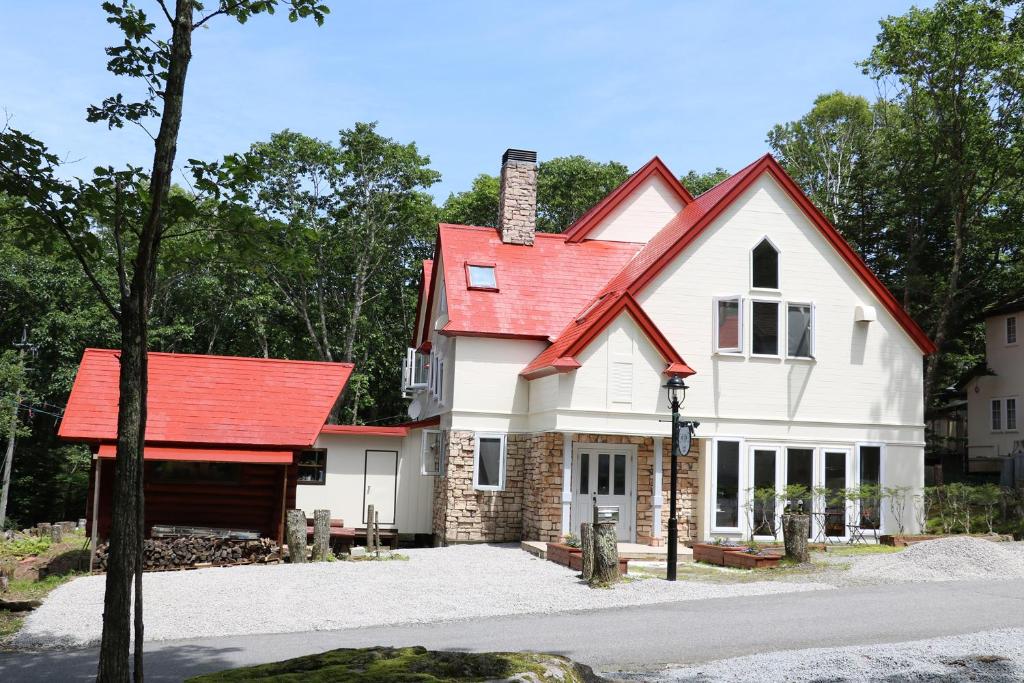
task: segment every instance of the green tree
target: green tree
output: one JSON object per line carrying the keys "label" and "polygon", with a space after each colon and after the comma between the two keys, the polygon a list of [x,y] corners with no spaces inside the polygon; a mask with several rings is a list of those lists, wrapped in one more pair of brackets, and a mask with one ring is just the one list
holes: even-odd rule
{"label": "green tree", "polygon": [[[925,239],[939,243],[938,260],[928,272],[940,274],[929,282],[935,292],[929,333],[941,349],[961,325],[961,314],[970,307],[986,276],[974,264],[998,265],[1004,255],[992,232],[1005,227],[998,218],[1009,197],[1018,197],[1024,183],[1021,138],[1024,133],[1024,35],[1021,31],[1021,5],[1000,0],[942,0],[930,9],[913,8],[904,15],[883,19],[877,43],[863,66],[865,72],[883,84],[893,103],[902,108],[900,149],[923,163],[917,192],[925,196],[929,209],[924,218]],[[930,401],[938,388],[941,363],[934,361],[926,365],[925,396]]]}
{"label": "green tree", "polygon": [[[135,166],[117,172],[111,167],[97,168],[91,181],[66,182],[57,175],[61,160],[37,140],[20,131],[6,128],[0,134],[0,189],[21,202],[17,212],[39,242],[58,234],[68,244],[103,304],[118,322],[121,340],[117,445],[110,552],[104,601],[103,629],[97,678],[102,681],[128,681],[129,673],[131,587],[134,576],[135,635],[134,680],[143,680],[143,618],[141,560],[143,547],[142,452],[145,431],[149,318],[162,241],[172,236],[179,223],[196,215],[195,203],[170,193],[194,31],[222,14],[243,23],[255,14],[272,13],[279,4],[287,7],[291,21],[311,16],[320,24],[328,10],[315,0],[221,0],[208,10],[197,0],[158,1],[169,38],[161,38],[149,16],[129,0],[103,2],[107,18],[124,36],[124,43],[107,48],[109,72],[142,80],[146,93],[140,101],[128,101],[119,93],[87,109],[87,120],[121,128],[127,123],[142,125],[150,116],[159,118],[152,165],[147,174]],[[97,226],[106,226],[114,242],[116,287],[109,290],[99,275],[104,266]],[[196,181],[209,189],[201,174]]]}
{"label": "green tree", "polygon": [[728,171],[720,167],[716,167],[713,171],[699,172],[695,170],[691,170],[686,174],[680,178],[681,182],[694,197],[699,196],[726,179],[731,175]]}
{"label": "green tree", "polygon": [[451,193],[441,209],[440,218],[441,222],[465,225],[496,227],[498,218],[500,186],[499,179],[495,176],[480,173],[473,181],[470,190],[458,193]]}

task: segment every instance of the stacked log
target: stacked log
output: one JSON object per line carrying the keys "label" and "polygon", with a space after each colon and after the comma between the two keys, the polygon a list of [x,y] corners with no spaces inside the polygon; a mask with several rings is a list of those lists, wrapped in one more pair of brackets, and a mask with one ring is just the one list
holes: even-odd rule
{"label": "stacked log", "polygon": [[[208,566],[224,566],[260,563],[278,563],[282,559],[280,547],[270,539],[249,540],[243,541],[206,537],[181,536],[157,539],[146,539],[145,545],[144,569],[148,571],[179,569]],[[96,548],[96,567],[102,570],[106,569],[109,552],[109,544],[103,543]]]}

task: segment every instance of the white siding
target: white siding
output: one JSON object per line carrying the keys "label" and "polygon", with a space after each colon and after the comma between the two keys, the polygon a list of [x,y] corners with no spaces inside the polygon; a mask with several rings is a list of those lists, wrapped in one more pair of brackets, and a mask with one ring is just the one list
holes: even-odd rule
{"label": "white siding", "polygon": [[330,509],[332,518],[341,518],[349,528],[363,526],[363,506],[365,454],[367,450],[397,451],[399,456],[396,489],[396,512],[394,525],[383,525],[396,527],[400,534],[431,533],[433,478],[420,475],[420,457],[421,431],[415,429],[406,438],[350,435],[321,435],[315,447],[327,449],[327,474],[325,485],[297,485],[296,504],[311,518],[315,509]]}
{"label": "white siding", "polygon": [[[986,364],[995,374],[974,378],[967,386],[968,414],[968,445],[970,457],[995,457],[1012,453],[1016,442],[1024,440],[1021,430],[1024,419],[1024,407],[1021,402],[1024,397],[1024,311],[1010,314],[1017,317],[1017,343],[1008,345],[1005,336],[1006,315],[995,316],[986,320]],[[1002,431],[992,431],[991,410],[991,400],[999,399],[1016,398],[1017,430],[1007,431],[1005,413],[1001,421]]]}
{"label": "white siding", "polygon": [[683,208],[682,202],[660,177],[652,176],[643,182],[632,194],[620,204],[589,233],[587,239],[626,242],[645,243]]}
{"label": "white siding", "polygon": [[453,367],[452,378],[451,429],[504,432],[525,430],[529,408],[529,383],[519,375],[523,368],[545,348],[546,344],[540,341],[467,337],[459,337],[458,352]]}

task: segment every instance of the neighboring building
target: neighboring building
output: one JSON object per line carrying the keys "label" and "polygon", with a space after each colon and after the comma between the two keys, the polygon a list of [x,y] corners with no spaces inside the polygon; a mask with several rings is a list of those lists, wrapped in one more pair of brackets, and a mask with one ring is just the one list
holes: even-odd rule
{"label": "neighboring building", "polygon": [[[692,453],[680,460],[681,539],[747,535],[752,527],[750,489],[795,483],[841,489],[866,482],[908,487],[908,495],[918,494],[923,484],[924,424],[922,389],[923,356],[934,351],[933,343],[769,155],[694,199],[659,159],[653,159],[561,235],[535,233],[536,156],[510,149],[502,160],[499,228],[440,225],[434,259],[425,262],[416,329],[406,362],[405,383],[412,419],[439,418],[438,428],[423,431],[422,472],[433,477],[433,529],[437,543],[558,539],[589,518],[591,500],[620,507],[619,539],[658,545],[666,536],[669,494],[669,410],[662,385],[671,374],[689,377],[684,415],[701,423]],[[881,526],[893,527],[886,510]],[[822,501],[807,502],[821,513]]]}
{"label": "neighboring building", "polygon": [[1021,397],[1024,392],[1024,346],[1021,325],[1024,320],[1024,298],[1020,298],[987,310],[985,314],[987,372],[971,378],[966,385],[968,405],[967,427],[968,431],[968,465],[971,472],[998,472],[1005,456],[1024,449],[1024,437],[1020,432],[1021,408]]}

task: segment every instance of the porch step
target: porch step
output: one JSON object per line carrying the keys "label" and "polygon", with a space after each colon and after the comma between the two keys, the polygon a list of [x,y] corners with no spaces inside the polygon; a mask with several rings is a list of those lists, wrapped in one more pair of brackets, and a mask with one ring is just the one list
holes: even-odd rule
{"label": "porch step", "polygon": [[[618,549],[619,557],[623,559],[645,561],[664,561],[667,557],[667,546],[653,546],[631,543],[618,543]],[[546,559],[547,543],[538,541],[522,541],[520,545],[521,549],[541,559]],[[678,551],[678,561],[692,561],[692,550],[680,544]]]}

